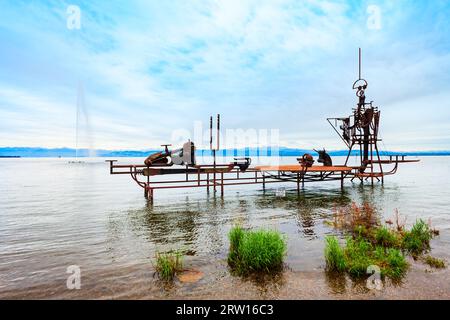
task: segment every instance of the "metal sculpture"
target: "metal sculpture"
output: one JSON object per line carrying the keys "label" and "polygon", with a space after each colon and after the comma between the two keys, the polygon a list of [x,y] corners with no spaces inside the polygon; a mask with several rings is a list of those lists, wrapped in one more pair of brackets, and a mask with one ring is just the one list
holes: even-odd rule
{"label": "metal sculpture", "polygon": [[305,167],[310,167],[314,164],[315,160],[314,160],[312,155],[308,153],[305,153],[301,158],[297,158],[297,160],[300,164],[301,165]]}
{"label": "metal sculpture", "polygon": [[[344,165],[334,165],[331,158],[325,149],[318,151],[319,155],[318,162],[324,165],[314,165],[314,160],[311,154],[304,154],[301,158],[297,158],[298,164],[291,165],[263,166],[250,167],[251,163],[251,158],[235,158],[232,162],[225,164],[217,164],[216,159],[216,153],[220,148],[220,114],[217,115],[216,127],[213,131],[213,116],[210,117],[210,149],[212,153],[213,164],[196,164],[194,143],[190,141],[186,142],[183,147],[172,151],[167,148],[171,145],[164,145],[164,151],[153,153],[145,159],[144,164],[117,165],[115,160],[107,160],[110,165],[110,174],[129,174],[136,183],[144,189],[144,196],[153,201],[153,190],[158,189],[205,187],[208,193],[212,187],[215,193],[219,187],[223,196],[224,186],[254,184],[261,184],[264,190],[267,183],[296,182],[298,192],[305,182],[334,181],[340,181],[342,189],[345,179],[358,179],[362,182],[369,179],[373,185],[374,180],[384,182],[384,176],[396,173],[399,163],[416,162],[420,160],[407,160],[404,155],[391,155],[382,160],[378,149],[380,112],[373,102],[366,103],[366,91],[369,83],[361,77],[361,49],[359,49],[359,77],[352,85],[358,99],[356,106],[350,116],[342,118],[328,118],[327,120],[349,149]],[[359,147],[359,163],[355,166],[348,166],[349,158],[353,150]],[[153,178],[165,175],[179,175],[184,174],[184,179],[171,179],[153,180]],[[393,165],[389,172],[383,169],[385,165]],[[214,144],[213,134],[214,130],[216,135]]]}
{"label": "metal sculpture", "polygon": [[325,149],[321,150],[318,150],[314,149],[319,155],[318,163],[323,163],[324,166],[332,166],[332,160],[330,156],[326,151]]}

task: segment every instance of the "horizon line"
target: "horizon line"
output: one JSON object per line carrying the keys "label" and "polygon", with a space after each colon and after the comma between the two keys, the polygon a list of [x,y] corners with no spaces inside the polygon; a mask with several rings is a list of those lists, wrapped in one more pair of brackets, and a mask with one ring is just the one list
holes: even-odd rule
{"label": "horizon line", "polygon": [[[157,149],[137,150],[123,150],[92,149],[84,148],[79,149],[64,147],[57,148],[35,147],[0,147],[0,157],[58,157],[65,158],[76,157],[77,153],[79,157],[141,157],[146,156],[151,153],[161,151],[162,148]],[[301,148],[281,147],[266,146],[262,147],[249,147],[222,149],[217,153],[223,156],[251,156],[255,157],[274,156],[299,156],[303,153],[317,153],[313,149]],[[435,155],[440,156],[450,155],[450,150],[426,150],[404,151],[386,150],[388,151],[380,151],[380,156],[394,155],[417,156],[421,155],[426,156],[431,156]],[[344,156],[348,154],[349,149],[339,149],[331,150],[326,151],[333,156]],[[213,152],[208,149],[197,149],[196,154],[203,156]],[[352,150],[351,155],[358,155],[361,150]]]}

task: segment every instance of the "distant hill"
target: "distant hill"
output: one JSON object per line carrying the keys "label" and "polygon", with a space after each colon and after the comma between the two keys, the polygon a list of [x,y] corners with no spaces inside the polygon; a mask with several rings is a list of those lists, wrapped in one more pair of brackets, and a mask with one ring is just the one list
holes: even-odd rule
{"label": "distant hill", "polygon": [[[75,149],[67,148],[44,148],[22,147],[0,147],[0,157],[75,157]],[[299,156],[305,153],[317,154],[313,150],[289,148],[282,147],[277,150],[276,148],[266,147],[268,148],[261,148],[231,149],[218,151],[217,155],[223,155],[240,157],[245,156],[264,156],[262,155],[274,156],[278,155],[283,156]],[[85,149],[78,149],[78,157],[88,157],[92,155],[99,157],[107,157],[111,158],[118,157],[145,157],[152,153],[161,150],[95,150],[92,154],[92,151]],[[411,156],[450,156],[450,151],[444,150],[442,151],[422,151],[400,152],[393,151],[379,152],[383,155],[392,155],[399,154]],[[347,155],[348,150],[330,150],[329,153],[332,156],[343,156]],[[211,150],[197,150],[197,155],[212,155]],[[351,156],[359,155],[359,150],[353,150]]]}

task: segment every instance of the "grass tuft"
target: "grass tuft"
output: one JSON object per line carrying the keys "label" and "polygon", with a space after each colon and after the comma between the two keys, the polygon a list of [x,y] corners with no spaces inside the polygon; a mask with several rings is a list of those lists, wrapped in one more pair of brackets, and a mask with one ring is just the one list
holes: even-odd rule
{"label": "grass tuft", "polygon": [[368,266],[375,265],[380,268],[382,276],[387,276],[394,279],[397,279],[404,275],[408,267],[408,263],[400,250],[393,248],[387,248],[380,245],[375,246],[369,241],[360,237],[355,239],[351,237],[348,238],[344,247],[340,246],[336,237],[332,236],[326,237],[325,256],[327,271],[345,272],[355,278],[367,275]]}
{"label": "grass tuft", "polygon": [[173,280],[176,273],[182,270],[182,258],[183,258],[181,253],[177,251],[178,252],[162,253],[156,252],[156,264],[155,268],[157,273],[162,280],[169,281]]}
{"label": "grass tuft", "polygon": [[[404,256],[400,250],[393,248],[386,249],[386,262],[389,267],[384,269],[384,274],[390,277],[390,278],[397,279],[401,278],[405,274],[408,267],[408,264]],[[383,269],[382,274],[383,276]]]}
{"label": "grass tuft", "polygon": [[433,237],[433,233],[430,229],[428,225],[423,220],[419,219],[413,226],[411,230],[404,233],[403,242],[402,246],[406,250],[412,255],[416,257],[424,252],[428,251],[430,248],[430,241]]}
{"label": "grass tuft", "polygon": [[428,255],[424,257],[424,262],[430,266],[438,269],[441,268],[446,268],[445,260],[441,259]]}
{"label": "grass tuft", "polygon": [[365,275],[369,266],[375,264],[371,257],[371,253],[373,249],[371,243],[367,241],[362,238],[353,239],[351,238],[347,238],[345,252],[347,260],[347,271],[351,276],[358,277]]}
{"label": "grass tuft", "polygon": [[398,247],[399,245],[399,239],[394,230],[390,230],[385,225],[381,227],[374,230],[374,239],[377,244],[382,246],[385,247]]}
{"label": "grass tuft", "polygon": [[[405,254],[409,254],[416,259],[420,255],[430,250],[430,242],[433,236],[439,235],[439,231],[431,228],[431,221],[427,224],[419,218],[410,230],[405,229],[406,218],[402,222],[397,210],[395,224],[390,220],[386,221],[391,227],[381,225],[375,209],[368,202],[360,206],[353,202],[351,205],[335,211],[332,226],[347,232],[350,236],[347,240],[345,246],[341,247],[335,237],[326,237],[325,258],[328,270],[347,272],[350,276],[359,277],[365,275],[368,266],[375,265],[379,267],[383,276],[387,276],[393,279],[397,279],[403,276],[408,268],[408,264],[405,258]],[[424,258],[425,263],[438,268],[446,265],[442,260],[428,256]]]}
{"label": "grass tuft", "polygon": [[336,271],[341,272],[346,269],[346,263],[344,254],[343,250],[340,246],[337,238],[333,236],[328,236],[324,239],[326,240],[325,253],[325,258],[326,262],[327,270],[332,271]]}
{"label": "grass tuft", "polygon": [[229,233],[230,247],[230,249],[228,257],[228,261],[229,265],[234,267],[238,265],[240,261],[239,254],[239,248],[243,238],[244,238],[244,230],[243,228],[239,226],[234,226]]}
{"label": "grass tuft", "polygon": [[230,251],[228,257],[228,262],[231,268],[237,273],[241,275],[247,275],[253,272],[268,272],[277,271],[282,269],[283,261],[287,248],[286,241],[278,231],[262,230],[251,231],[245,230],[238,226],[232,228],[229,234],[230,244]]}

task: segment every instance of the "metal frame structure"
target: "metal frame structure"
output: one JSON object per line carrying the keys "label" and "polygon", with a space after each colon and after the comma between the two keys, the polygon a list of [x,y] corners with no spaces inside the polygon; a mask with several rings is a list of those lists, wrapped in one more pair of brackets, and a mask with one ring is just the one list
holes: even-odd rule
{"label": "metal frame structure", "polygon": [[[330,167],[316,166],[312,168],[299,166],[259,167],[250,168],[244,171],[232,164],[195,165],[187,168],[179,168],[149,167],[145,165],[136,165],[132,164],[120,165],[114,163],[118,160],[106,160],[110,165],[110,174],[125,174],[130,175],[137,184],[144,189],[144,196],[153,201],[154,190],[163,189],[194,188],[206,188],[208,193],[212,190],[215,194],[219,189],[221,195],[224,196],[224,187],[228,186],[257,184],[261,184],[264,190],[267,184],[285,182],[292,182],[296,183],[298,194],[306,182],[331,181],[340,181],[343,188],[344,179],[353,177],[352,172],[353,168],[344,166]],[[153,180],[153,177],[168,176],[178,176],[178,179],[157,180]],[[180,180],[180,175],[185,176]]]}
{"label": "metal frame structure", "polygon": [[[130,175],[137,184],[144,189],[144,194],[147,199],[153,201],[155,189],[205,188],[209,194],[211,188],[215,194],[219,188],[223,197],[225,186],[257,184],[261,184],[263,189],[270,183],[291,182],[296,183],[298,194],[306,182],[333,181],[339,181],[342,189],[345,179],[358,179],[362,182],[370,180],[373,185],[375,180],[384,182],[384,175],[396,174],[399,163],[416,162],[420,160],[407,160],[404,155],[392,155],[385,159],[381,159],[377,143],[382,140],[378,138],[378,132],[380,117],[380,112],[377,107],[373,106],[373,102],[365,103],[365,91],[368,86],[367,81],[361,77],[361,49],[359,49],[359,78],[354,82],[353,87],[358,98],[357,106],[349,117],[341,118],[327,118],[327,120],[349,149],[344,165],[333,166],[307,165],[303,162],[293,165],[263,166],[250,167],[251,158],[235,158],[235,161],[227,164],[217,164],[216,159],[216,154],[220,149],[220,114],[216,119],[216,129],[213,131],[213,116],[210,117],[210,148],[213,158],[213,163],[198,165],[190,162],[186,164],[175,166],[168,160],[171,155],[167,145],[163,145],[166,151],[155,154],[146,159],[145,164],[116,164],[116,160],[108,160],[110,168],[110,174],[123,174]],[[352,151],[355,147],[359,149],[359,156],[360,162],[358,166],[346,166]],[[176,179],[156,179],[165,176],[176,176]],[[384,170],[383,165],[394,165],[390,170]],[[215,144],[213,144],[214,135],[216,131]]]}

